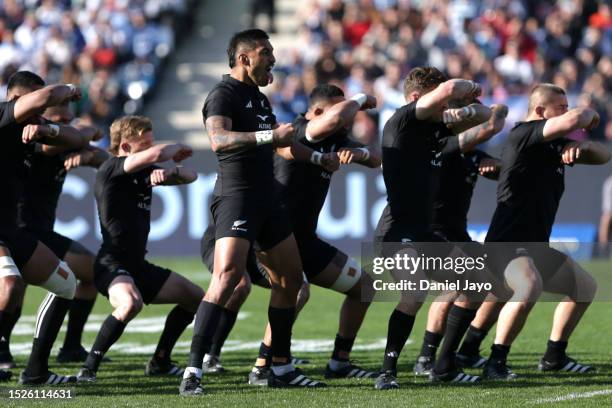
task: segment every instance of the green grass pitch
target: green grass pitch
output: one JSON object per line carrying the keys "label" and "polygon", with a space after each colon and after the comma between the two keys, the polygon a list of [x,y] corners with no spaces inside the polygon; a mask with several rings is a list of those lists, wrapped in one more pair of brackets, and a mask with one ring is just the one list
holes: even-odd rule
{"label": "green grass pitch", "polygon": [[[409,343],[404,349],[400,362],[400,389],[384,392],[373,390],[373,380],[332,380],[326,390],[283,390],[252,387],[246,384],[246,376],[252,365],[264,328],[269,292],[255,287],[228,341],[228,348],[221,358],[229,373],[204,376],[205,396],[184,399],[178,395],[179,378],[144,378],[144,366],[157,341],[169,306],[148,306],[128,327],[122,338],[107,354],[114,361],[102,364],[96,384],[74,385],[72,400],[37,400],[21,401],[8,399],[8,389],[18,389],[16,382],[0,384],[0,407],[28,405],[94,407],[128,406],[132,407],[247,406],[398,406],[435,407],[440,406],[473,407],[588,406],[612,406],[612,355],[611,340],[612,316],[610,303],[596,302],[587,313],[570,342],[568,353],[582,362],[595,365],[599,371],[588,375],[544,375],[535,369],[546,345],[554,304],[544,303],[536,305],[522,334],[513,346],[510,357],[511,368],[521,376],[515,382],[486,382],[476,386],[429,385],[424,378],[414,378],[411,370],[422,340],[426,314],[423,309],[419,315]],[[311,363],[302,367],[306,373],[316,379],[321,379],[337,328],[338,311],[342,296],[313,286],[310,300],[294,326],[294,355],[310,359]],[[360,331],[352,357],[359,365],[372,370],[378,369],[381,362],[388,317],[394,305],[382,302],[373,304]],[[31,342],[36,310],[44,294],[39,288],[28,287],[22,320],[18,324],[11,340],[18,367],[12,371],[16,377],[24,366]],[[190,259],[156,259],[157,263],[182,273],[206,287],[209,276],[196,258]],[[83,337],[86,348],[92,344],[100,323],[111,310],[106,298],[99,297]],[[186,362],[192,331],[191,326],[179,341],[173,358],[182,364]],[[600,262],[586,263],[586,269],[597,274],[601,282],[609,282],[612,264]],[[59,366],[54,359],[64,334],[62,330],[52,354],[51,369],[62,374],[76,373],[80,365]],[[491,333],[484,344],[488,347],[491,341]]]}

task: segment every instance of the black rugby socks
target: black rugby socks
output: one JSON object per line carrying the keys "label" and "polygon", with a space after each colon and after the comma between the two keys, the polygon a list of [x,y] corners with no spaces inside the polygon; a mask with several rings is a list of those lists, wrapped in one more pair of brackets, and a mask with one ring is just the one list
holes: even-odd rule
{"label": "black rugby socks", "polygon": [[450,309],[447,319],[446,328],[444,336],[444,341],[440,349],[440,353],[433,370],[437,373],[443,373],[448,372],[456,368],[455,359],[455,353],[465,333],[476,313],[476,309],[467,309],[454,305]]}
{"label": "black rugby socks", "polygon": [[34,339],[32,349],[25,372],[28,377],[37,377],[48,373],[48,360],[51,350],[64,319],[72,301],[68,299],[62,298],[50,292],[42,302],[39,308]]}
{"label": "black rugby socks", "polygon": [[64,338],[63,348],[73,350],[80,349],[82,337],[84,327],[87,320],[95,303],[95,299],[78,299],[74,298],[68,313],[69,317],[67,327],[67,331]]}
{"label": "black rugby socks", "polygon": [[209,352],[211,344],[219,323],[222,311],[222,307],[216,304],[205,301],[201,301],[196,314],[194,330],[191,346],[188,367],[192,367],[200,370],[201,368],[204,355]]}
{"label": "black rugby socks", "polygon": [[212,344],[210,349],[209,354],[219,357],[221,353],[222,348],[226,340],[234,326],[235,322],[236,322],[238,313],[230,310],[226,308],[223,308],[217,329],[213,338]]}
{"label": "black rugby socks", "polygon": [[425,333],[421,350],[420,356],[424,357],[435,358],[436,353],[442,339],[443,335],[433,332],[425,331]]}
{"label": "black rugby socks", "polygon": [[167,316],[164,328],[161,335],[153,357],[156,362],[163,364],[169,364],[172,350],[178,339],[190,323],[193,321],[194,313],[187,310],[177,305],[170,312]]}
{"label": "black rugby socks", "polygon": [[388,333],[382,370],[385,371],[391,371],[395,374],[397,371],[397,361],[402,350],[410,334],[414,324],[415,316],[409,315],[395,309],[389,318]]}
{"label": "black rugby socks", "polygon": [[89,354],[83,366],[97,373],[98,369],[104,355],[110,348],[121,336],[126,326],[126,323],[120,321],[110,314],[103,323],[98,334]]}

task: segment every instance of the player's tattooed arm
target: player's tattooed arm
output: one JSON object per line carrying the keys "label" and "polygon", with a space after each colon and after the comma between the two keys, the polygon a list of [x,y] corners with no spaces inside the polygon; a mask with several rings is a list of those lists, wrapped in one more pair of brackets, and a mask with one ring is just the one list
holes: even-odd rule
{"label": "player's tattooed arm", "polygon": [[212,150],[217,153],[229,152],[247,147],[253,147],[257,145],[257,141],[255,132],[235,132],[231,131],[232,125],[232,120],[228,117],[217,115],[207,117],[205,124]]}
{"label": "player's tattooed arm", "polygon": [[474,103],[460,108],[448,109],[443,112],[443,122],[456,134],[460,134],[465,131],[488,121],[492,115],[492,110],[484,105],[476,103]]}
{"label": "player's tattooed arm", "polygon": [[489,119],[483,123],[466,130],[458,135],[460,150],[464,152],[472,150],[475,146],[488,140],[503,129],[508,112],[507,106],[499,104],[491,106],[491,114]]}
{"label": "player's tattooed arm", "polygon": [[152,186],[165,185],[174,185],[187,184],[191,183],[197,179],[197,173],[190,169],[180,166],[176,166],[168,169],[156,169],[152,171],[150,177]]}
{"label": "player's tattooed arm", "polygon": [[598,127],[600,120],[599,114],[594,110],[590,108],[575,108],[559,116],[546,120],[543,130],[543,140],[548,141],[565,136],[574,130],[582,128],[589,131]]}
{"label": "player's tattooed arm", "polygon": [[575,164],[585,164],[598,165],[607,163],[610,159],[611,155],[607,148],[601,143],[590,141],[583,142],[570,142],[565,145],[561,155],[561,159],[563,163],[568,165]]}

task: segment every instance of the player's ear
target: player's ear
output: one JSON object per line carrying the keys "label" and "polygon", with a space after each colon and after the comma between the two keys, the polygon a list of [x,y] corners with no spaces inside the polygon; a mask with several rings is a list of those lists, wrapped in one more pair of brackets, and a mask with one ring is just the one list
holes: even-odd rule
{"label": "player's ear", "polygon": [[319,116],[319,115],[323,114],[324,110],[320,107],[316,107],[313,112],[313,113],[315,116]]}
{"label": "player's ear", "polygon": [[241,63],[242,65],[246,66],[250,66],[250,60],[247,54],[246,53],[242,53],[238,55],[238,59]]}
{"label": "player's ear", "polygon": [[534,110],[535,110],[536,115],[541,118],[544,118],[544,114],[545,108],[542,106],[536,106]]}
{"label": "player's ear", "polygon": [[126,142],[122,142],[120,145],[121,150],[122,150],[127,153],[130,153],[131,149],[131,148],[130,144]]}

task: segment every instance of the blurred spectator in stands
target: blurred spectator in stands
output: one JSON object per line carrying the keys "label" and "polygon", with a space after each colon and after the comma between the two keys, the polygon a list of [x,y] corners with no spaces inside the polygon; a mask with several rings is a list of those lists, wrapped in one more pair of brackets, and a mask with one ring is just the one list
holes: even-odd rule
{"label": "blurred spectator in stands", "polygon": [[259,15],[263,14],[267,16],[267,31],[270,33],[276,33],[277,31],[275,21],[276,9],[275,0],[251,0],[250,5],[250,15],[251,19],[250,23],[250,27],[257,27],[256,20]]}

